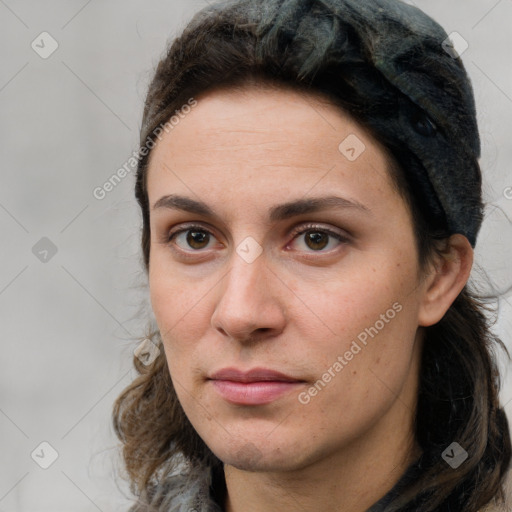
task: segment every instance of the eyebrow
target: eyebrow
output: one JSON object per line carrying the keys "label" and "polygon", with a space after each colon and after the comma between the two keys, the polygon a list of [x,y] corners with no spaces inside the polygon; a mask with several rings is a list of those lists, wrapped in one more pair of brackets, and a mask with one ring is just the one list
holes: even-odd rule
{"label": "eyebrow", "polygon": [[[368,207],[354,200],[351,200],[337,196],[326,196],[324,197],[310,198],[293,201],[274,206],[270,208],[268,217],[271,222],[275,222],[285,220],[303,214],[307,214],[328,209],[353,209],[368,214],[372,213]],[[208,205],[200,201],[197,201],[185,196],[176,195],[175,194],[163,196],[153,205],[152,210],[163,208],[183,211],[203,216],[215,218],[220,218]]]}

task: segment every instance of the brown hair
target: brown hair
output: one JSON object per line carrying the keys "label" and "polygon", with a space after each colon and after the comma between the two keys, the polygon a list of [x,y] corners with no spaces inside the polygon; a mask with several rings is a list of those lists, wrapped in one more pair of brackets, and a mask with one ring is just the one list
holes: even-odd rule
{"label": "brown hair", "polygon": [[[466,285],[440,322],[425,329],[415,430],[416,438],[423,452],[421,474],[385,508],[385,512],[410,510],[432,512],[442,505],[466,512],[476,512],[487,503],[503,501],[503,482],[511,460],[511,444],[507,418],[499,403],[500,380],[494,352],[497,347],[506,348],[491,331],[489,321],[485,314],[489,306]],[[365,109],[365,100],[351,84],[354,72],[383,87],[379,114],[392,113],[394,106],[384,84],[362,58],[357,66],[346,67],[326,57],[326,50],[320,46],[311,54],[311,40],[298,37],[288,49],[267,46],[262,50],[249,10],[233,5],[201,11],[173,42],[158,66],[146,99],[141,145],[156,139],[155,129],[165,124],[188,100],[216,87],[235,88],[249,84],[273,84],[324,95],[368,129],[388,149],[394,163],[390,174],[397,188],[411,208],[420,264],[423,269],[449,236],[446,227],[433,222],[405,171],[405,148],[370,127],[373,112]],[[194,464],[219,468],[223,464],[209,449],[190,424],[179,402],[171,381],[163,349],[154,362],[147,366],[135,357],[134,364],[139,376],[124,390],[115,403],[113,414],[114,428],[123,445],[123,455],[133,492],[141,496],[149,496],[154,486],[162,483],[183,459]],[[136,181],[135,193],[142,212],[142,250],[146,271],[149,264],[150,242],[149,210],[146,180],[149,153],[140,158]],[[468,460],[454,470],[442,458],[443,451],[455,440],[470,454]],[[346,40],[346,51],[357,58],[358,46]],[[146,333],[157,345],[161,342],[159,332]],[[326,32],[325,37],[336,36]]]}

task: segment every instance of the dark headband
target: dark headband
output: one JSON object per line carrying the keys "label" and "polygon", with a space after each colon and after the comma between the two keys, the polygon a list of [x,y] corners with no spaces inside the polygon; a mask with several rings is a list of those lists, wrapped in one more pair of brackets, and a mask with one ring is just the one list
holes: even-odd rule
{"label": "dark headband", "polygon": [[[369,83],[368,76],[353,74],[353,84],[368,104],[382,102],[382,91],[378,88],[394,89],[395,115],[379,115],[372,111],[366,119],[378,136],[394,146],[417,198],[439,226],[444,226],[451,234],[460,233],[466,236],[473,247],[482,221],[480,155],[480,145],[472,87],[462,63],[443,28],[419,9],[397,0],[323,0],[319,2],[303,0],[282,1],[269,1],[255,2],[274,14],[261,18],[258,28],[262,46],[267,47],[279,44],[277,40],[287,34],[290,38],[307,37],[315,39],[315,45],[332,60],[338,59],[340,65],[352,58],[350,52],[344,53],[347,37],[357,40],[361,47],[353,66],[361,57],[378,71],[387,83],[379,87],[378,80]],[[333,26],[339,30],[323,30],[321,18],[326,15],[326,6],[337,22]]]}
{"label": "dark headband", "polygon": [[[262,62],[280,62],[278,75],[289,73],[291,77],[313,77],[318,73],[329,72],[339,97],[348,83],[358,96],[356,118],[367,124],[401,164],[416,201],[435,228],[465,235],[474,248],[482,221],[480,145],[472,87],[465,70],[442,27],[420,10],[397,0],[228,0],[205,8],[197,14],[186,29],[202,27],[207,31],[213,18],[220,18],[223,27],[245,27],[255,39],[255,50]],[[148,101],[141,136],[145,137],[164,113],[165,102]],[[228,28],[215,36],[229,39]],[[166,76],[163,71],[159,81],[164,82]],[[209,44],[215,45],[216,38],[212,37]]]}

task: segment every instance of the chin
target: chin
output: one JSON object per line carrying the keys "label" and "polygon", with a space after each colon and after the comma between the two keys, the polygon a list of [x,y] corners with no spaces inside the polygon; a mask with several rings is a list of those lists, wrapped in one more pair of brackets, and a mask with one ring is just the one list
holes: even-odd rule
{"label": "chin", "polygon": [[219,459],[224,463],[240,470],[256,472],[292,471],[308,465],[309,459],[308,455],[305,451],[303,446],[298,443],[294,446],[288,443],[287,445],[277,442],[272,443],[267,439],[263,439],[259,441],[255,441],[240,440],[236,442],[232,440],[229,445],[217,446],[210,446],[210,448]]}

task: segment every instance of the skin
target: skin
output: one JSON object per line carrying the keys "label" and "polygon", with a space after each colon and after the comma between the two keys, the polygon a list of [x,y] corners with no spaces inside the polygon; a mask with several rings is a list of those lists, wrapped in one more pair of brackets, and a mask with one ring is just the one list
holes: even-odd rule
{"label": "skin", "polygon": [[[472,262],[472,250],[465,236],[454,235],[446,249],[424,272],[419,267],[409,208],[390,180],[386,152],[362,127],[322,97],[283,89],[249,86],[241,91],[213,90],[197,98],[198,105],[158,142],[151,155],[148,174],[151,236],[149,275],[151,302],[162,337],[173,382],[181,404],[195,429],[224,465],[228,494],[225,505],[227,512],[297,511],[364,511],[387,492],[419,454],[413,431],[423,327],[438,322],[467,282]],[[265,405],[235,405],[222,398],[207,377],[217,370],[232,366],[245,370],[256,367],[273,368],[303,381],[292,391]],[[335,376],[307,404],[298,401],[350,347],[359,334],[377,322],[397,302],[401,308]],[[269,210],[276,205],[301,199],[336,195],[366,207],[327,208],[277,221],[268,220]],[[215,217],[155,205],[159,199],[172,193],[205,203],[216,213]],[[355,134],[367,148],[352,162],[337,147],[350,134]],[[235,251],[250,236],[262,247],[262,253],[250,264]],[[184,232],[169,240],[169,233],[190,228],[189,222],[212,234],[190,240]],[[307,234],[318,233],[322,244],[309,244]],[[322,234],[327,229],[344,236],[344,242]]]}

